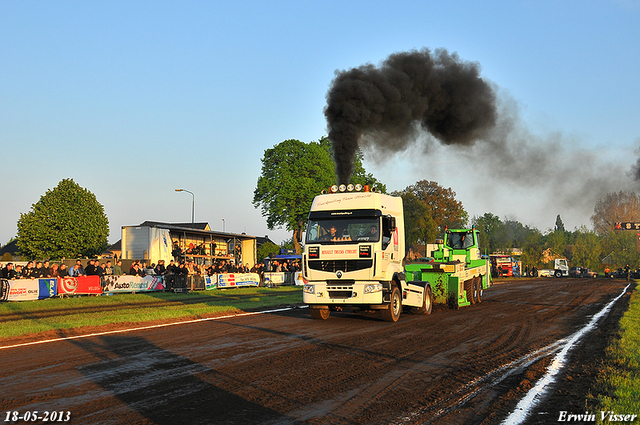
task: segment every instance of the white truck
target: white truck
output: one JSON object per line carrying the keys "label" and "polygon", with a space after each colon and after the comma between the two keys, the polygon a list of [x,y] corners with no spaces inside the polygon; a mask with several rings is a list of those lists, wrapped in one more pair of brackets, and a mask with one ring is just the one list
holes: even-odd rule
{"label": "white truck", "polygon": [[432,307],[432,297],[430,283],[421,281],[406,282],[402,261],[405,254],[404,221],[402,199],[369,190],[367,186],[342,185],[333,187],[329,192],[315,197],[309,215],[303,259],[303,302],[309,306],[311,316],[315,319],[328,319],[331,310],[338,311],[344,309],[367,310],[379,310],[384,321],[397,322],[404,305],[424,314],[430,314]]}
{"label": "white truck", "polygon": [[559,259],[554,259],[552,265],[550,262],[549,266],[554,268],[550,268],[542,269],[538,270],[538,276],[543,277],[549,277],[553,276],[558,278],[565,277],[569,276],[569,267],[566,258],[561,258]]}

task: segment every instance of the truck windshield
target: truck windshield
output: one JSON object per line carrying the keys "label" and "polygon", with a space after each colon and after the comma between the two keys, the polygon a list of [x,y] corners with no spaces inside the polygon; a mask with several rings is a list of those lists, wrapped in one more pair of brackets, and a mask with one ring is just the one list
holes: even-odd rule
{"label": "truck windshield", "polygon": [[467,232],[463,233],[461,232],[452,232],[448,234],[447,242],[447,246],[453,249],[466,249],[472,247],[474,242],[473,239],[473,232]]}
{"label": "truck windshield", "polygon": [[353,242],[355,243],[364,241],[371,242],[375,242],[379,240],[380,236],[380,219],[372,217],[354,217],[346,219],[327,219],[309,220],[306,235],[306,244],[317,243]]}

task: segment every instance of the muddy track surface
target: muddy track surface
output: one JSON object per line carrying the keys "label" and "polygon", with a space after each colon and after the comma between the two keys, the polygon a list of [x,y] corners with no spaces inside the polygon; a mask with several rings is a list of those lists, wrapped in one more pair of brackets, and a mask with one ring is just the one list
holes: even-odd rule
{"label": "muddy track surface", "polygon": [[[0,411],[71,411],[71,423],[97,424],[500,424],[544,372],[561,343],[557,342],[581,329],[595,313],[623,292],[627,282],[602,279],[525,279],[512,283],[498,284],[484,292],[484,302],[455,311],[439,308],[428,316],[403,314],[398,323],[383,323],[377,315],[333,313],[327,321],[312,321],[306,308],[100,336],[0,349]],[[567,368],[525,422],[530,424],[554,423],[560,410],[583,412],[586,395],[607,342],[616,331],[619,318],[629,304],[626,294],[573,351]]]}

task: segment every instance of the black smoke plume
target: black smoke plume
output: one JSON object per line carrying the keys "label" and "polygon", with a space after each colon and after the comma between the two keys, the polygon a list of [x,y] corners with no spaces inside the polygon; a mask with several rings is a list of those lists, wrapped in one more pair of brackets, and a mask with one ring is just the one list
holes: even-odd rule
{"label": "black smoke plume", "polygon": [[471,145],[495,125],[497,117],[496,96],[491,86],[479,76],[479,64],[463,61],[457,55],[440,48],[433,52],[426,48],[419,51],[402,52],[391,55],[378,67],[369,64],[345,71],[337,72],[327,95],[327,105],[324,111],[328,125],[328,136],[332,143],[336,164],[337,183],[347,183],[352,173],[354,157],[362,137],[367,138],[367,143],[396,152],[402,150],[414,141],[419,129],[424,130],[445,145]]}

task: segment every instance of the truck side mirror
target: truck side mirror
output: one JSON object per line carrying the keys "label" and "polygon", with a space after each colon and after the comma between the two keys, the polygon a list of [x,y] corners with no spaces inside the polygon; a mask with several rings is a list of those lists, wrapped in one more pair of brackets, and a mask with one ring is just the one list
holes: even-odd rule
{"label": "truck side mirror", "polygon": [[385,225],[384,230],[384,235],[389,236],[395,231],[396,227],[396,218],[392,216],[386,216],[387,219],[383,221]]}

